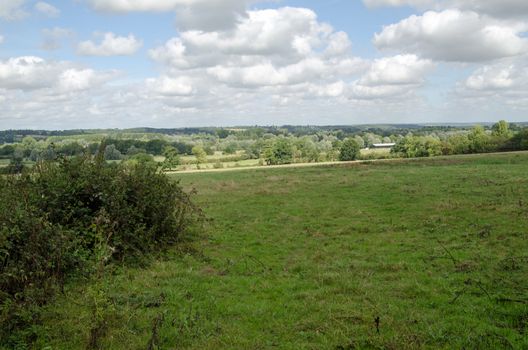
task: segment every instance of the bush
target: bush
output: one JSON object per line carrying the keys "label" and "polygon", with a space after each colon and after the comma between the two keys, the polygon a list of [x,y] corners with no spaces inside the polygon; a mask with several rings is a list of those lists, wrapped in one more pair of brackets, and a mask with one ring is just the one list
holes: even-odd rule
{"label": "bush", "polygon": [[360,148],[358,144],[355,140],[351,138],[346,138],[343,142],[340,148],[339,159],[341,161],[352,161],[357,159],[360,153]]}
{"label": "bush", "polygon": [[293,162],[294,149],[289,139],[284,138],[280,138],[276,140],[265,149],[263,153],[263,156],[267,165],[274,165],[289,164]]}
{"label": "bush", "polygon": [[21,335],[16,333],[33,321],[33,315],[28,310],[45,303],[64,282],[67,277],[79,272],[90,273],[98,242],[102,240],[111,248],[111,260],[127,261],[177,241],[187,228],[198,212],[188,196],[177,183],[173,183],[164,175],[158,173],[155,168],[141,163],[132,166],[108,164],[103,160],[104,150],[100,150],[99,157],[86,156],[52,162],[39,162],[34,168],[19,175],[0,176],[0,324],[0,343],[5,344]]}

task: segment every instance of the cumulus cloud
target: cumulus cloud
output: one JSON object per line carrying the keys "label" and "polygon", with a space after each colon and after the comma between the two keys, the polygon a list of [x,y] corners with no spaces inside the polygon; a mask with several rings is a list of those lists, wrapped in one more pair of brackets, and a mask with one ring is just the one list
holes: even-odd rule
{"label": "cumulus cloud", "polygon": [[414,15],[395,24],[384,27],[380,33],[375,34],[374,43],[379,48],[418,54],[428,58],[445,61],[471,62],[484,61],[500,58],[519,55],[528,50],[528,40],[520,34],[526,29],[523,25],[518,25],[497,21],[473,12],[469,12],[453,9],[440,12],[429,11],[420,16]]}
{"label": "cumulus cloud", "polygon": [[240,21],[233,30],[208,32],[198,31],[184,31],[179,37],[171,39],[165,45],[149,51],[151,58],[163,64],[173,71],[184,70],[201,70],[203,74],[213,78],[222,83],[236,87],[244,87],[253,88],[257,87],[296,84],[319,79],[335,79],[338,74],[350,75],[357,72],[364,67],[363,61],[350,55],[350,42],[345,32],[336,32],[329,25],[319,22],[313,11],[299,8],[282,8],[271,10],[249,11],[247,17]]}
{"label": "cumulus cloud", "polygon": [[498,108],[497,113],[502,113],[506,110],[510,113],[517,113],[521,112],[524,117],[528,104],[528,56],[504,59],[497,62],[479,67],[467,78],[459,82],[453,90],[450,101],[458,108],[471,108],[475,110],[493,110]]}
{"label": "cumulus cloud", "polygon": [[22,18],[27,15],[26,11],[24,10],[25,0],[2,0],[0,3],[0,19],[7,20],[17,20]]}
{"label": "cumulus cloud", "polygon": [[245,16],[247,6],[253,0],[160,0],[156,1],[144,0],[88,0],[93,8],[99,11],[119,13],[147,11],[152,12],[160,12],[175,11],[177,18],[176,24],[180,30],[204,30],[208,31],[232,28],[238,19]]}
{"label": "cumulus cloud", "polygon": [[504,90],[513,87],[521,76],[520,72],[516,72],[516,68],[512,65],[504,66],[501,65],[497,66],[485,66],[480,68],[469,77],[465,82],[465,87],[472,90],[476,90],[480,91],[485,90]]}
{"label": "cumulus cloud", "polygon": [[368,71],[358,80],[353,83],[350,90],[350,97],[358,99],[374,99],[391,97],[404,95],[413,92],[425,82],[425,77],[434,67],[432,60],[421,59],[414,55],[398,55],[393,57],[387,57],[379,59],[373,61]]}
{"label": "cumulus cloud", "polygon": [[368,7],[381,7],[388,6],[392,7],[403,6],[422,7],[426,7],[434,5],[434,0],[363,0],[363,3]]}
{"label": "cumulus cloud", "polygon": [[424,75],[432,69],[434,65],[431,60],[421,59],[414,55],[398,55],[393,57],[388,57],[374,60],[369,70],[359,81],[360,84],[369,86],[376,85],[409,85],[422,84],[424,80]]}
{"label": "cumulus cloud", "polygon": [[456,0],[451,6],[486,14],[497,17],[509,17],[516,18],[526,16],[528,16],[528,2],[523,0],[464,0],[466,1]]}
{"label": "cumulus cloud", "polygon": [[[218,31],[182,31],[180,35],[167,41],[164,45],[149,51],[150,57],[162,65],[169,76],[194,76],[192,80],[174,81],[166,76],[148,80],[146,86],[152,95],[157,93],[165,104],[188,102],[192,92],[200,91],[200,101],[206,96],[219,97],[237,111],[251,111],[251,104],[257,101],[266,101],[277,108],[314,102],[343,104],[362,103],[384,98],[390,104],[411,99],[416,102],[416,92],[425,82],[426,76],[435,67],[431,59],[422,59],[413,54],[399,55],[369,61],[353,56],[352,45],[346,33],[334,30],[330,25],[320,22],[314,12],[308,9],[283,7],[276,9],[248,11],[246,17],[241,19],[232,30]],[[196,79],[202,80],[201,88],[196,88]],[[226,108],[214,101],[210,101],[217,108]],[[207,86],[216,87],[203,93]],[[167,98],[172,92],[175,98]]]}
{"label": "cumulus cloud", "polygon": [[174,78],[167,76],[161,76],[163,77],[147,79],[146,84],[147,88],[152,92],[165,96],[189,96],[195,93],[195,89],[193,85],[192,78],[185,76]]}
{"label": "cumulus cloud", "polygon": [[127,37],[120,37],[113,33],[109,32],[103,34],[102,41],[98,44],[97,44],[90,40],[81,42],[78,44],[77,51],[78,54],[86,56],[122,56],[131,55],[137,52],[143,44],[141,40],[136,39],[134,35],[131,34]]}
{"label": "cumulus cloud", "polygon": [[42,30],[42,34],[44,38],[43,42],[40,47],[45,50],[56,50],[60,48],[63,40],[74,37],[74,32],[70,29],[58,27],[52,28],[46,28]]}
{"label": "cumulus cloud", "polygon": [[0,87],[6,89],[24,89],[31,90],[51,86],[56,78],[60,71],[60,67],[56,64],[50,64],[41,58],[32,56],[25,56],[23,57],[11,58],[5,61],[0,61]]}
{"label": "cumulus cloud", "polygon": [[116,72],[99,72],[89,69],[76,67],[70,62],[59,62],[47,61],[42,58],[34,56],[25,56],[21,57],[10,58],[4,61],[0,61],[0,89],[13,90],[32,91],[42,89],[49,89],[57,93],[85,90],[102,84],[116,76]]}
{"label": "cumulus cloud", "polygon": [[389,6],[393,7],[400,6],[409,6],[424,10],[426,9],[439,11],[447,9],[457,9],[471,11],[496,17],[507,17],[516,18],[528,16],[528,2],[524,0],[362,0],[367,7],[376,7]]}
{"label": "cumulus cloud", "polygon": [[36,11],[48,17],[53,18],[59,17],[61,12],[59,9],[45,2],[40,1],[36,3],[34,7]]}
{"label": "cumulus cloud", "polygon": [[518,58],[502,60],[493,64],[485,65],[476,69],[468,78],[458,84],[457,91],[463,95],[479,96],[493,94],[511,94],[526,93],[528,90],[528,56],[518,57]]}
{"label": "cumulus cloud", "polygon": [[[175,10],[179,6],[188,6],[204,2],[204,0],[159,0],[155,1],[147,0],[89,0],[90,3],[96,10],[108,12],[142,12],[146,11],[159,12],[163,12]],[[220,2],[223,0],[214,0],[211,2]]]}

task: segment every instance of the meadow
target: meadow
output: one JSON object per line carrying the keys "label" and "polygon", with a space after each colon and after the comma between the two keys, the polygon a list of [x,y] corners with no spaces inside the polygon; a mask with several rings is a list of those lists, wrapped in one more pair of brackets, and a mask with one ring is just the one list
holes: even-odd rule
{"label": "meadow", "polygon": [[232,172],[180,174],[171,175],[187,189],[197,191],[194,199],[208,219],[204,227],[196,227],[192,236],[144,266],[116,268],[99,282],[75,281],[67,284],[63,294],[44,308],[42,325],[35,326],[37,348],[58,349],[83,349],[87,347],[93,314],[94,295],[104,295],[107,305],[98,317],[104,319],[105,329],[99,334],[101,347],[105,349],[460,349],[527,349],[528,343],[528,153],[460,156],[350,164],[327,167],[244,170]]}

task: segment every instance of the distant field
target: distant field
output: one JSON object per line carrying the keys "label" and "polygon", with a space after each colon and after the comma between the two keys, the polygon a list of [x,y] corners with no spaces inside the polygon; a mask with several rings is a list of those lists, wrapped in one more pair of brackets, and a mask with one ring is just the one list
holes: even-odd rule
{"label": "distant field", "polygon": [[389,148],[382,148],[378,149],[362,149],[361,152],[361,156],[365,157],[368,156],[387,157],[390,155],[391,149]]}
{"label": "distant field", "polygon": [[[5,167],[6,167],[10,164],[11,160],[9,159],[0,159],[0,168]],[[22,163],[26,166],[32,167],[30,166],[32,166],[36,163],[27,160]]]}
{"label": "distant field", "polygon": [[[155,329],[154,343],[163,349],[528,349],[528,153],[511,154],[467,156],[325,167],[274,169],[216,173],[179,174],[175,176],[188,189],[197,188],[196,201],[211,220],[205,231],[146,268],[120,269],[108,281],[107,293],[112,301],[111,317],[102,336],[105,349],[146,349]],[[65,294],[47,307],[38,344],[56,349],[85,349],[92,317],[85,291],[90,286],[73,283],[66,286]]]}

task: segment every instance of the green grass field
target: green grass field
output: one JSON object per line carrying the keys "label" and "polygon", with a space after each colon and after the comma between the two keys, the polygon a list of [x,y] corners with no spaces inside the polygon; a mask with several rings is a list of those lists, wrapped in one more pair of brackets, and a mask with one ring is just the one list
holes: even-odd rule
{"label": "green grass field", "polygon": [[211,221],[189,241],[183,243],[146,267],[120,268],[102,284],[71,282],[62,295],[44,310],[42,326],[37,327],[38,346],[50,349],[85,349],[93,321],[93,289],[107,301],[99,316],[106,326],[99,336],[103,349],[179,349],[528,349],[528,153],[449,157],[328,167],[254,170],[232,172],[176,175],[187,189],[197,189],[196,201]]}

